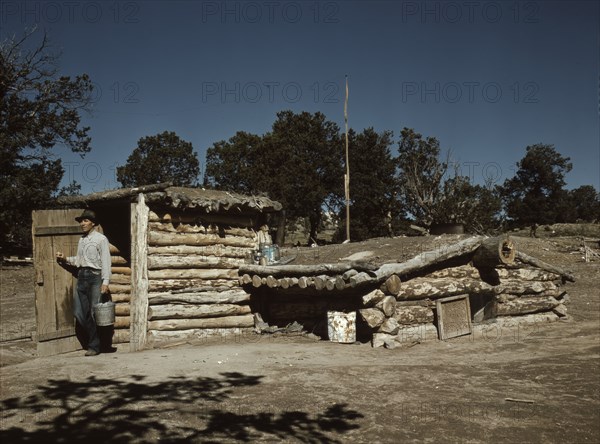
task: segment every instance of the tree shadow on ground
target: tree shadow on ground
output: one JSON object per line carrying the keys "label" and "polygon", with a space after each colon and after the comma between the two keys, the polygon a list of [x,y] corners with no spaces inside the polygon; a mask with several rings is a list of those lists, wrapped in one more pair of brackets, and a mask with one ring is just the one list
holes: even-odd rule
{"label": "tree shadow on ground", "polygon": [[215,378],[203,377],[196,378],[172,377],[167,381],[150,382],[143,376],[135,375],[123,380],[97,378],[93,376],[82,382],[61,379],[49,380],[47,385],[38,386],[34,394],[18,398],[12,398],[1,401],[0,443],[32,443],[42,442],[65,443],[81,442],[142,443],[159,441],[172,443],[195,442],[236,442],[295,440],[301,442],[328,443],[341,442],[334,437],[360,427],[354,421],[364,416],[343,404],[333,404],[314,414],[301,411],[276,411],[275,405],[244,405],[239,399],[248,398],[242,392],[260,384],[263,377],[230,372]]}

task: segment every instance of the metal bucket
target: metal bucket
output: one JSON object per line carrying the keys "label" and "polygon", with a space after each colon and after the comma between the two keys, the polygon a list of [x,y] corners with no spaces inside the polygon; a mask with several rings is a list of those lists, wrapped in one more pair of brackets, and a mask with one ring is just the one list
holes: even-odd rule
{"label": "metal bucket", "polygon": [[328,337],[331,342],[346,343],[354,343],[356,340],[356,312],[354,311],[349,313],[334,311],[327,311],[328,331]]}
{"label": "metal bucket", "polygon": [[94,305],[94,316],[97,326],[109,326],[115,323],[115,302],[106,302]]}
{"label": "metal bucket", "polygon": [[267,264],[270,264],[279,261],[280,257],[279,249],[278,245],[273,244],[271,245],[266,245],[261,247],[261,252],[262,256],[266,258],[267,262]]}
{"label": "metal bucket", "polygon": [[447,234],[464,234],[464,225],[461,223],[440,223],[431,225],[430,230],[430,234],[434,235]]}

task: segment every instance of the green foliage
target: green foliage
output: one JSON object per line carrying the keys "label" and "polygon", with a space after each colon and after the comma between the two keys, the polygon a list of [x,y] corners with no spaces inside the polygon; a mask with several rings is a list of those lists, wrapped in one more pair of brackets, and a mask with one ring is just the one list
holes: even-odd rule
{"label": "green foliage", "polygon": [[342,145],[338,127],[334,122],[328,121],[322,113],[311,114],[307,112],[296,114],[291,111],[284,111],[278,113],[271,132],[264,137],[264,152],[270,155],[263,160],[272,174],[262,175],[260,183],[260,187],[283,204],[288,215],[292,218],[308,215],[311,227],[310,236],[315,239],[318,227],[321,222],[323,207],[331,205],[335,197],[333,191],[343,178],[341,163]]}
{"label": "green foliage", "polygon": [[506,213],[511,224],[515,226],[527,226],[535,223],[542,224],[549,224],[563,221],[565,217],[565,175],[572,169],[572,165],[568,157],[564,157],[556,151],[553,145],[541,144],[535,144],[526,148],[526,154],[517,164],[518,169],[514,177],[506,180],[501,188],[502,197]]}
{"label": "green foliage", "polygon": [[499,214],[501,210],[501,199],[496,189],[489,184],[485,186],[472,184],[467,177],[455,174],[455,176],[447,179],[443,182],[441,197],[438,208],[438,219],[434,222],[445,223],[463,223],[467,232],[485,234],[493,232],[500,227]]}
{"label": "green foliage", "polygon": [[405,128],[401,132],[398,161],[399,173],[398,180],[402,191],[401,198],[407,211],[412,214],[417,224],[428,226],[437,223],[462,223],[469,232],[487,233],[496,229],[499,224],[497,217],[501,209],[501,202],[498,192],[492,188],[491,183],[484,186],[472,184],[467,176],[462,176],[457,165],[450,173],[451,164],[448,153],[445,160],[440,160],[441,151],[439,141],[432,137],[425,138],[411,129]]}
{"label": "green foliage", "polygon": [[566,222],[596,222],[600,221],[600,195],[592,185],[584,185],[566,192],[564,207],[566,207],[565,214],[567,215]]}
{"label": "green foliage", "polygon": [[244,132],[238,132],[227,141],[216,142],[212,147],[207,149],[206,160],[206,169],[204,179],[204,186],[216,188],[227,191],[234,191],[249,194],[255,194],[260,191],[256,188],[259,181],[259,176],[264,173],[258,166],[262,148],[262,137]]}
{"label": "green foliage", "polygon": [[398,164],[399,172],[398,180],[402,191],[402,201],[406,211],[412,215],[417,223],[428,226],[435,222],[441,222],[445,214],[441,205],[443,186],[443,179],[449,165],[448,161],[440,161],[440,143],[435,137],[428,137],[424,139],[422,135],[409,128],[403,128],[399,144]]}
{"label": "green foliage", "polygon": [[91,140],[87,133],[89,128],[80,126],[80,111],[85,110],[91,101],[92,83],[86,74],[74,77],[59,76],[57,66],[58,56],[51,52],[45,34],[39,43],[33,42],[34,31],[29,31],[20,39],[13,38],[0,41],[0,246],[5,249],[15,246],[31,246],[31,210],[48,207],[64,173],[60,160],[54,158],[52,148],[57,144],[61,144],[82,155],[89,152]]}
{"label": "green foliage", "polygon": [[[371,127],[358,134],[353,130],[349,130],[350,204],[350,238],[355,241],[376,237],[388,236],[393,233],[393,225],[402,214],[398,201],[399,189],[398,182],[395,177],[396,163],[390,152],[393,134],[389,131],[385,131],[379,134]],[[339,193],[341,203],[340,220],[337,237],[345,240],[346,232],[346,218],[343,186]]]}
{"label": "green foliage", "polygon": [[278,113],[271,132],[259,137],[251,134],[239,132],[228,141],[217,142],[207,150],[207,163],[205,185],[235,191],[249,193],[265,193],[282,203],[290,220],[300,217],[309,217],[311,227],[310,234],[314,239],[323,214],[323,208],[334,204],[335,198],[334,190],[343,179],[341,162],[342,146],[337,125],[327,120],[323,114],[303,112],[296,114],[291,111],[283,111]]}
{"label": "green foliage", "polygon": [[200,167],[197,155],[193,150],[192,144],[181,139],[173,132],[166,131],[160,134],[140,138],[137,146],[127,160],[126,165],[117,167],[117,180],[125,187],[131,187],[172,181],[175,186],[191,186],[197,184]]}

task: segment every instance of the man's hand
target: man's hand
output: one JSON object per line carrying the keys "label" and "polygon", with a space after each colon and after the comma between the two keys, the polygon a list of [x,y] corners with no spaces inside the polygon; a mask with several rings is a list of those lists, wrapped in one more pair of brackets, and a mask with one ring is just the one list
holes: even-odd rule
{"label": "man's hand", "polygon": [[102,284],[104,285],[101,286],[101,294],[108,294],[110,291],[109,287],[110,286]]}
{"label": "man's hand", "polygon": [[64,256],[62,252],[57,252],[56,255],[56,259],[58,263],[62,263],[61,264],[66,262],[66,258]]}

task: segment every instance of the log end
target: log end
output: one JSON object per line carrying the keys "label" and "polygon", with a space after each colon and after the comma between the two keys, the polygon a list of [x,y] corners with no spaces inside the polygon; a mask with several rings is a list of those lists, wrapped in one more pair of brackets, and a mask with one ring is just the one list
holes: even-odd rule
{"label": "log end", "polygon": [[516,256],[516,246],[510,237],[507,236],[506,238],[502,240],[499,244],[499,258],[502,263],[506,265],[510,265],[514,264]]}

